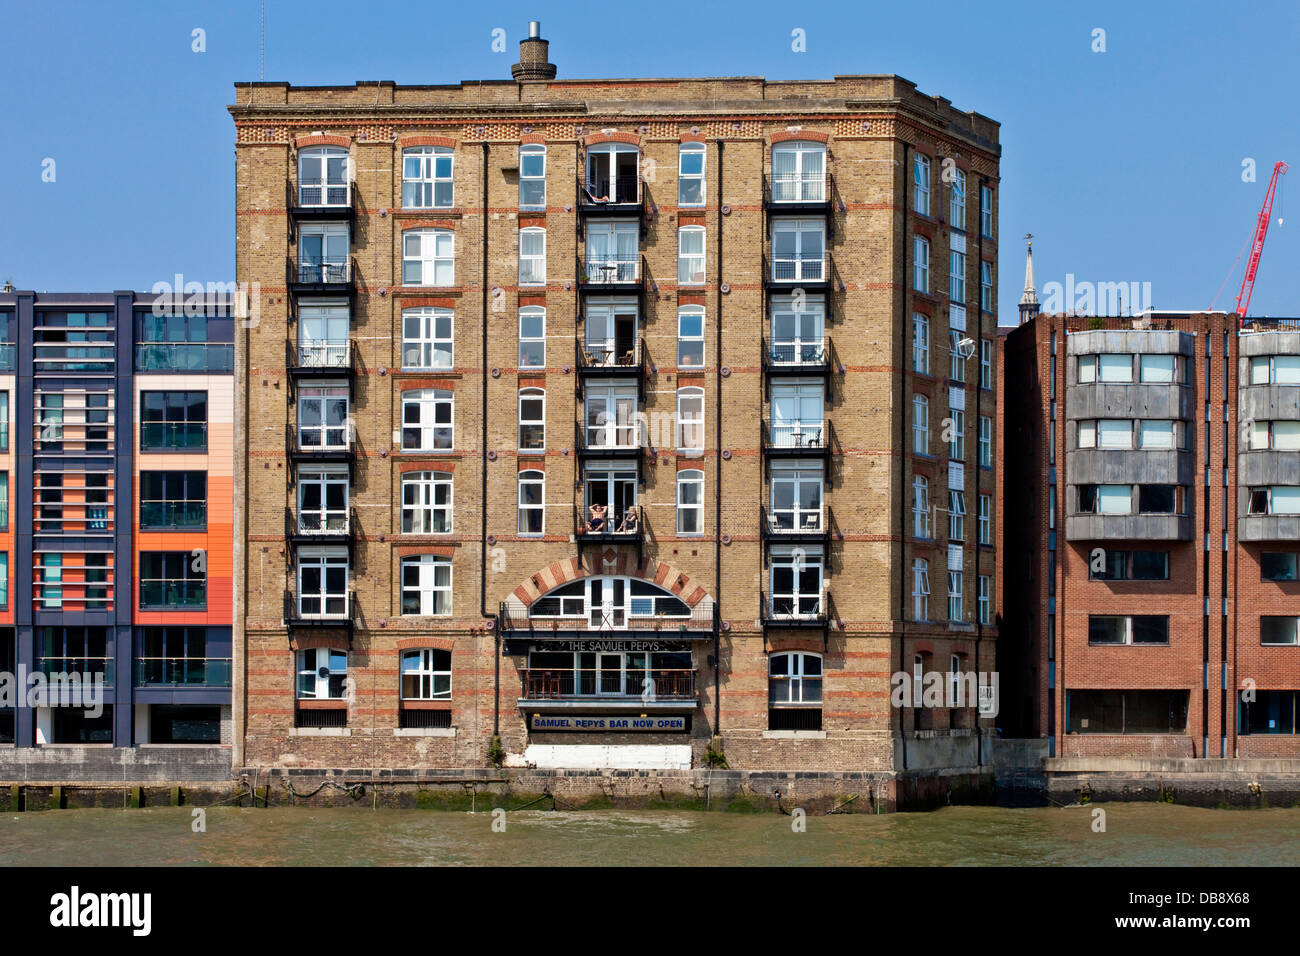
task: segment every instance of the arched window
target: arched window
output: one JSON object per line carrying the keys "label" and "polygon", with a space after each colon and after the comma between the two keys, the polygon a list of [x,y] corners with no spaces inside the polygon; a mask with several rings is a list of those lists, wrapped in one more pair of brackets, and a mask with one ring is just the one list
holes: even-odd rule
{"label": "arched window", "polygon": [[792,141],[774,145],[772,152],[772,203],[802,203],[821,202],[825,200],[826,146],[820,143],[799,141]]}
{"label": "arched window", "polygon": [[432,208],[449,208],[453,206],[454,181],[453,176],[454,153],[449,147],[422,146],[404,149],[403,158],[402,206],[409,209]]}
{"label": "arched window", "polygon": [[704,471],[696,469],[685,469],[677,472],[677,533],[684,535],[699,534],[703,533],[703,505]]}
{"label": "arched window", "polygon": [[546,281],[546,229],[539,227],[526,227],[519,230],[519,249],[518,280],[520,285],[544,285]]}
{"label": "arched window", "polygon": [[545,391],[539,388],[523,388],[518,393],[518,448],[520,452],[543,452],[545,448]]}
{"label": "arched window", "polygon": [[526,470],[518,473],[518,519],[517,530],[520,535],[540,535],[544,533],[545,499],[545,473],[539,470]]}
{"label": "arched window", "polygon": [[692,225],[679,227],[679,258],[678,283],[684,285],[702,285],[705,281],[705,227]]}
{"label": "arched window", "polygon": [[518,363],[520,368],[544,368],[546,364],[546,338],[545,334],[546,318],[545,307],[529,306],[519,309],[519,338]]}
{"label": "arched window", "polygon": [[524,209],[545,208],[546,198],[546,153],[545,146],[538,144],[520,146],[519,157],[520,161],[519,178],[519,206]]}
{"label": "arched window", "polygon": [[454,391],[438,389],[416,389],[402,392],[401,447],[403,451],[443,451],[453,449],[454,423]]}
{"label": "arched window", "polygon": [[312,147],[300,150],[298,159],[299,205],[306,207],[345,207],[349,205],[349,156],[347,150],[334,147]]}
{"label": "arched window", "polygon": [[405,309],[402,313],[402,369],[407,370],[442,369],[452,367],[454,357],[453,310],[444,308],[424,307]]}
{"label": "arched window", "polygon": [[402,280],[404,285],[440,287],[454,285],[454,232],[442,229],[414,229],[404,232],[402,238],[403,255],[402,266]]}
{"label": "arched window", "polygon": [[704,143],[687,143],[679,147],[679,192],[678,205],[683,206],[702,206],[705,202],[705,164],[706,156]]}
{"label": "arched window", "polygon": [[930,436],[929,415],[929,400],[925,395],[915,394],[913,401],[913,452],[922,455],[929,455],[929,440]]}
{"label": "arched window", "polygon": [[703,306],[681,306],[678,311],[678,346],[677,365],[681,368],[704,368],[705,338],[704,333],[705,315]]}
{"label": "arched window", "polygon": [[959,169],[953,169],[953,178],[950,185],[949,202],[949,223],[953,228],[965,231],[966,227],[966,173]]}
{"label": "arched window", "polygon": [[677,446],[679,450],[696,451],[703,451],[705,443],[704,404],[704,388],[691,386],[677,389],[678,409]]}
{"label": "arched window", "polygon": [[452,558],[436,555],[419,555],[401,558],[401,613],[405,616],[445,616],[452,614]]}
{"label": "arched window", "polygon": [[405,700],[446,700],[451,698],[451,651],[443,649],[429,648],[403,651],[401,661],[401,698]]}
{"label": "arched window", "polygon": [[821,709],[823,697],[823,663],[821,655],[809,652],[779,652],[769,656],[769,730],[797,731],[802,730],[817,731],[821,729]]}
{"label": "arched window", "polygon": [[534,619],[568,618],[585,619],[587,629],[626,628],[634,619],[691,618],[692,610],[680,597],[650,581],[631,577],[602,575],[588,577],[559,586],[533,602],[529,609],[529,616]]}
{"label": "arched window", "polygon": [[586,200],[593,203],[636,203],[639,199],[638,167],[639,153],[636,147],[628,144],[610,142],[592,146],[587,151]]}
{"label": "arched window", "polygon": [[921,215],[930,216],[930,162],[929,158],[919,153],[914,153],[913,166],[914,189],[913,194],[913,201],[914,211]]}

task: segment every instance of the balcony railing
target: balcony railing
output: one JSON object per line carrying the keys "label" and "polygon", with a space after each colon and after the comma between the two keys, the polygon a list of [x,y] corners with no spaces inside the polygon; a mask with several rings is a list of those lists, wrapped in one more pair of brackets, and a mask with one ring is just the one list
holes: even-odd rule
{"label": "balcony railing", "polygon": [[642,441],[642,425],[639,419],[630,423],[593,426],[589,428],[579,421],[575,428],[575,445],[580,455],[586,457],[637,458],[641,456],[647,445]]}
{"label": "balcony railing", "polygon": [[349,181],[335,182],[325,182],[315,179],[299,181],[296,190],[293,181],[286,182],[287,204],[293,214],[299,218],[329,218],[340,215],[352,215],[355,184]]}
{"label": "balcony railing", "polygon": [[822,283],[826,281],[826,257],[799,257],[773,256],[772,261],[771,282],[776,283]]}
{"label": "balcony railing", "polygon": [[94,680],[98,678],[106,685],[113,685],[115,675],[115,660],[110,657],[62,656],[43,656],[36,662],[35,671],[42,674],[48,679],[58,674],[69,675],[75,674],[83,681],[87,679]]}
{"label": "balcony railing", "polygon": [[827,514],[822,511],[784,509],[765,513],[763,517],[763,532],[765,537],[782,540],[809,540],[826,538],[829,534],[829,526]]}
{"label": "balcony railing", "polygon": [[284,593],[284,618],[287,624],[298,627],[351,628],[356,607],[355,592],[306,595],[308,603],[305,611],[299,595],[287,589]]}
{"label": "balcony railing", "polygon": [[157,686],[230,687],[232,660],[228,658],[144,657],[139,657],[135,663],[135,687]]}
{"label": "balcony railing", "polygon": [[649,275],[648,266],[643,255],[639,253],[624,255],[608,255],[597,258],[576,258],[575,270],[580,279],[580,291],[606,294],[639,294],[643,291],[644,281]]}
{"label": "balcony railing", "polygon": [[797,212],[830,212],[835,188],[833,175],[828,170],[819,175],[778,176],[763,174],[763,194],[765,205],[772,211]]}
{"label": "balcony railing", "polygon": [[634,506],[620,514],[614,515],[606,514],[598,527],[595,525],[589,510],[575,509],[575,536],[579,541],[613,543],[639,543],[644,534],[645,522],[643,509],[639,506]]}
{"label": "balcony railing", "polygon": [[660,669],[652,668],[648,671],[621,672],[586,669],[527,669],[522,672],[522,698],[526,700],[561,700],[573,698],[603,698],[652,700],[692,700],[696,698],[695,669]]}
{"label": "balcony railing", "polygon": [[190,530],[201,529],[206,526],[206,501],[198,500],[141,500],[140,505],[140,530]]}
{"label": "balcony railing", "polygon": [[522,605],[506,602],[500,604],[498,620],[502,632],[542,633],[575,632],[592,635],[597,634],[619,635],[656,633],[665,638],[684,633],[700,635],[712,633],[718,625],[713,603],[702,601],[684,615],[654,614],[636,614],[637,608],[633,604],[608,616],[598,608],[589,614],[569,616],[534,616]]}
{"label": "balcony railing", "polygon": [[299,376],[326,375],[351,373],[354,369],[354,352],[351,341],[345,340],[294,345],[288,344],[287,366],[292,374]]}
{"label": "balcony railing", "polygon": [[824,451],[828,449],[830,434],[829,423],[825,421],[813,422],[799,421],[801,422],[773,424],[764,423],[764,448],[771,450],[801,450]]}
{"label": "balcony railing", "polygon": [[139,372],[158,371],[181,372],[233,372],[234,343],[145,343],[136,345],[135,356],[135,370]]}
{"label": "balcony railing", "polygon": [[285,508],[285,514],[287,537],[299,543],[310,543],[314,541],[343,540],[351,536],[356,526],[355,510],[350,506],[342,510],[328,509],[299,510],[296,514],[292,508]]}
{"label": "balcony railing", "polygon": [[827,595],[824,591],[815,595],[802,594],[793,596],[774,596],[767,594],[762,595],[762,610],[764,623],[782,626],[824,626],[827,619]]}
{"label": "balcony railing", "polygon": [[141,580],[139,586],[139,605],[142,610],[200,609],[206,606],[206,581],[197,581],[186,579],[156,579],[152,580]]}
{"label": "balcony railing", "polygon": [[0,371],[13,371],[16,367],[16,343],[0,343]]}
{"label": "balcony railing", "polygon": [[310,292],[332,292],[339,294],[350,291],[356,272],[355,259],[350,258],[325,260],[310,258],[301,258],[296,262],[291,258],[286,259],[287,282],[291,290],[297,293]]}
{"label": "balcony railing", "polygon": [[151,422],[147,421],[140,424],[141,451],[200,451],[206,449],[207,425],[203,422]]}
{"label": "balcony railing", "polygon": [[814,341],[767,341],[764,345],[764,354],[770,367],[774,369],[790,368],[797,370],[811,368],[819,368],[827,364],[829,350],[826,340]]}
{"label": "balcony railing", "polygon": [[586,212],[597,211],[611,207],[628,207],[640,205],[642,198],[639,177],[636,172],[620,174],[595,180],[589,178],[585,172],[580,172],[578,178],[578,187],[579,207]]}
{"label": "balcony railing", "polygon": [[349,420],[339,424],[299,426],[289,422],[286,429],[286,445],[295,460],[349,460],[353,455],[356,442],[355,422]]}

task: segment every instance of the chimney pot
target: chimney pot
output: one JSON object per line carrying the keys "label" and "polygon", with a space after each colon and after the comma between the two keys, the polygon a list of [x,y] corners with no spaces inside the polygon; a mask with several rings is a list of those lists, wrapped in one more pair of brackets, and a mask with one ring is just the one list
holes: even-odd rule
{"label": "chimney pot", "polygon": [[540,21],[529,21],[529,36],[520,43],[520,61],[512,66],[511,72],[514,79],[521,82],[528,80],[547,80],[555,78],[557,71],[556,66],[548,61],[549,43],[540,36]]}

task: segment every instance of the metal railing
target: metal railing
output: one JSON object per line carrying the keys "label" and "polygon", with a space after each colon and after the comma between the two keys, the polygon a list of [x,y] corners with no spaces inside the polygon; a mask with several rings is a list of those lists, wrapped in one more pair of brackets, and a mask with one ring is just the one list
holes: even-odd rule
{"label": "metal railing", "polygon": [[354,261],[350,258],[339,260],[322,260],[300,258],[295,266],[291,258],[288,262],[290,283],[323,285],[328,284],[345,285],[352,280]]}
{"label": "metal railing", "polygon": [[181,686],[230,687],[232,660],[227,658],[149,657],[139,657],[135,663],[135,686]]}
{"label": "metal railing", "polygon": [[643,425],[639,415],[636,420],[628,423],[611,423],[588,426],[582,422],[576,423],[575,444],[579,451],[596,453],[603,452],[620,452],[626,457],[627,453],[639,451],[645,448],[647,444],[643,439]]}
{"label": "metal railing", "polygon": [[139,607],[143,610],[147,609],[170,610],[181,608],[202,608],[206,606],[206,581],[183,579],[156,579],[152,580],[141,580],[139,584]]}
{"label": "metal railing", "polygon": [[306,596],[310,600],[319,602],[320,612],[303,611],[298,596],[292,590],[285,590],[284,595],[284,617],[287,622],[301,625],[344,626],[352,621],[356,605],[355,591],[349,591],[343,594],[314,594]]}
{"label": "metal railing", "polygon": [[36,663],[34,671],[43,674],[47,679],[57,674],[79,676],[82,680],[99,678],[106,684],[110,685],[114,683],[115,671],[115,660],[109,657],[65,656],[42,656]]}
{"label": "metal railing", "polygon": [[633,341],[630,349],[621,348],[616,342],[608,340],[598,343],[580,341],[575,343],[576,363],[579,370],[604,370],[646,373],[644,340],[639,337]]}
{"label": "metal railing", "polygon": [[827,169],[820,175],[780,176],[763,173],[763,198],[770,209],[822,206],[830,207],[835,187],[833,174]]}
{"label": "metal railing", "polygon": [[355,520],[355,510],[350,506],[343,510],[327,509],[299,511],[296,516],[291,508],[286,508],[286,522],[290,535],[296,537],[320,537],[343,536],[350,534]]}
{"label": "metal railing", "polygon": [[575,525],[575,535],[581,538],[597,538],[615,543],[622,541],[634,541],[643,536],[645,524],[643,509],[638,504],[618,515],[605,515],[601,524],[597,527],[588,512],[576,508],[574,517]]}
{"label": "metal railing", "polygon": [[351,340],[294,345],[289,343],[289,367],[296,370],[348,371],[353,368],[353,352]]}
{"label": "metal railing", "polygon": [[642,192],[638,173],[626,173],[603,178],[595,181],[589,178],[585,171],[580,171],[578,178],[578,193],[580,205],[587,206],[627,206],[641,203]]}
{"label": "metal railing", "polygon": [[290,194],[290,206],[294,208],[309,209],[346,209],[351,207],[354,184],[350,182],[324,182],[313,179],[304,181],[300,180],[296,192],[291,181],[286,184]]}
{"label": "metal railing", "polygon": [[791,596],[772,596],[766,593],[761,596],[761,604],[764,620],[772,622],[788,622],[817,624],[825,621],[827,614],[827,594],[825,590],[815,595],[802,594]]}
{"label": "metal railing", "polygon": [[816,342],[802,341],[778,342],[766,341],[764,345],[764,353],[767,357],[769,365],[781,367],[821,366],[827,364],[829,351],[827,343],[824,339]]}
{"label": "metal railing", "polygon": [[806,535],[824,536],[828,530],[827,518],[823,511],[809,510],[783,510],[765,513],[764,518],[765,523],[764,528],[768,535],[775,537]]}
{"label": "metal railing", "polygon": [[630,631],[656,631],[666,638],[675,633],[711,633],[718,625],[715,605],[704,601],[691,608],[688,614],[639,614],[635,601],[622,610],[614,610],[612,621],[598,609],[591,614],[558,616],[532,615],[527,607],[504,602],[499,605],[498,621],[502,631],[529,632],[575,632],[616,635]]}
{"label": "metal railing", "polygon": [[198,501],[162,499],[160,500],[141,500],[139,521],[141,530],[172,529],[200,529],[206,526],[206,501]]}
{"label": "metal railing", "polygon": [[803,448],[821,450],[829,448],[830,432],[829,422],[802,422],[775,424],[764,423],[764,446],[770,448]]}
{"label": "metal railing", "polygon": [[140,426],[141,451],[162,450],[202,450],[206,448],[207,430],[207,422],[142,422]]}
{"label": "metal railing", "polygon": [[[309,425],[300,427],[295,423],[289,423],[286,427],[286,438],[287,446],[293,454],[306,457],[318,456],[324,458],[352,453],[356,440],[355,422],[350,419],[342,423],[326,425]],[[305,436],[308,442],[302,441]]]}
{"label": "metal railing", "polygon": [[632,698],[645,700],[690,700],[696,697],[696,671],[692,669],[652,669],[629,672],[591,669],[527,669],[522,672],[522,697],[527,700],[547,700],[594,697],[601,698]]}
{"label": "metal railing", "polygon": [[234,343],[143,343],[135,346],[135,371],[170,371],[233,372]]}

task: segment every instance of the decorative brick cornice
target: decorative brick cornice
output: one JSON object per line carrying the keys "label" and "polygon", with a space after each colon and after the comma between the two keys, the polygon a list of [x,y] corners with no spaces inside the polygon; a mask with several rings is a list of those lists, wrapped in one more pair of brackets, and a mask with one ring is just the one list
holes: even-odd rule
{"label": "decorative brick cornice", "polygon": [[317,133],[298,135],[294,141],[295,148],[299,149],[322,146],[334,146],[349,149],[351,144],[351,139],[350,135]]}
{"label": "decorative brick cornice", "polygon": [[614,142],[630,144],[639,148],[641,144],[641,138],[637,133],[624,132],[602,133],[588,134],[584,139],[584,145],[588,147],[603,143]]}
{"label": "decorative brick cornice", "polygon": [[819,142],[825,144],[829,142],[829,134],[813,130],[801,129],[796,131],[790,130],[773,133],[770,138],[771,144],[794,141],[806,141]]}
{"label": "decorative brick cornice", "polygon": [[399,137],[398,144],[401,148],[424,146],[442,147],[454,149],[457,145],[456,140],[449,137],[427,134],[412,134]]}

